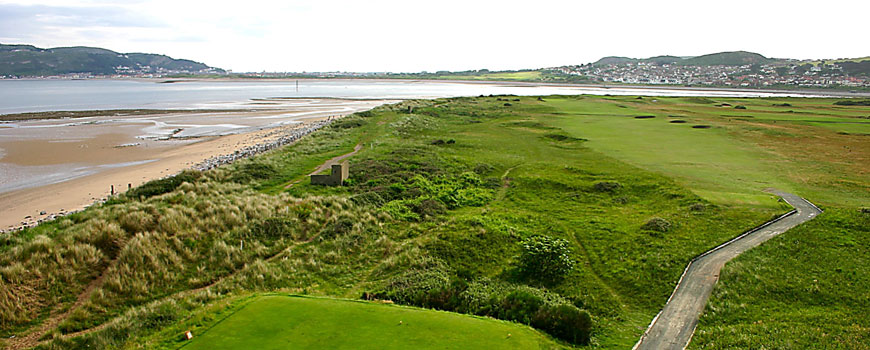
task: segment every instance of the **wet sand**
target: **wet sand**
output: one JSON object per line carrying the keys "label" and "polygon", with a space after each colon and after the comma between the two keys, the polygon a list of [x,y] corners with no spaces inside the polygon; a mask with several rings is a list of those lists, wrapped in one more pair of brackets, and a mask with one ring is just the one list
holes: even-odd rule
{"label": "wet sand", "polygon": [[[134,187],[151,180],[174,174],[198,164],[212,157],[230,154],[245,147],[265,143],[278,136],[274,131],[282,129],[292,130],[332,116],[341,116],[357,110],[364,110],[389,101],[361,101],[353,104],[342,103],[340,108],[323,108],[315,102],[310,106],[297,106],[293,108],[211,115],[167,115],[165,120],[155,122],[157,116],[142,116],[121,120],[105,120],[97,118],[73,125],[66,121],[33,121],[6,128],[0,134],[0,186],[0,230],[14,229],[23,226],[30,226],[53,216],[80,210],[109,196],[113,184],[116,193],[126,191],[129,184]],[[56,123],[68,123],[64,127]]]}

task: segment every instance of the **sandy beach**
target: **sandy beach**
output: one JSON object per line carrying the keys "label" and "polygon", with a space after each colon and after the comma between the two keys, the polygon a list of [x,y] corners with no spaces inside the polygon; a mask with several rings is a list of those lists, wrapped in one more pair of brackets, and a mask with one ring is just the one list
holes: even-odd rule
{"label": "sandy beach", "polygon": [[216,156],[232,154],[237,150],[250,146],[263,144],[329,117],[339,117],[356,111],[369,109],[388,101],[351,101],[322,99],[263,111],[248,111],[214,114],[195,114],[185,113],[125,118],[88,118],[65,120],[35,120],[5,126],[0,135],[0,196],[0,231],[35,225],[42,220],[82,209],[109,196],[113,185],[117,194],[151,180],[174,174]]}

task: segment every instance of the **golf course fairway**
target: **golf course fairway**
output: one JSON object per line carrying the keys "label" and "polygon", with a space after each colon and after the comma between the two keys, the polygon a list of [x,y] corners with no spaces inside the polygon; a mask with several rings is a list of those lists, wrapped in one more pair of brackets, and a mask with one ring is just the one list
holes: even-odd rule
{"label": "golf course fairway", "polygon": [[530,328],[516,324],[452,313],[364,302],[282,295],[267,295],[258,297],[243,305],[234,313],[181,347],[186,350],[203,349],[434,349],[484,348],[501,349],[544,349],[561,348],[558,344]]}

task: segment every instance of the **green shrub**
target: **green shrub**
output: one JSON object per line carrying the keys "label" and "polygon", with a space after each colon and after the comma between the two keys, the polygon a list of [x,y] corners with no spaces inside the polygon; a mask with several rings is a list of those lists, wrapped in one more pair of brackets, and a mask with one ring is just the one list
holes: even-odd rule
{"label": "green shrub", "polygon": [[347,117],[338,120],[332,123],[330,127],[337,129],[344,129],[355,128],[363,126],[367,123],[365,120],[358,118]]}
{"label": "green shrub", "polygon": [[531,325],[536,328],[544,331],[557,338],[573,344],[586,344],[590,341],[590,336],[593,324],[591,316],[587,311],[579,309],[572,305],[559,305],[557,306],[545,306],[539,309],[532,321]]}
{"label": "green shrub", "polygon": [[524,290],[514,290],[503,299],[500,303],[497,316],[500,319],[518,322],[528,325],[532,324],[532,320],[538,312],[538,311],[544,303],[540,298]]}
{"label": "green shrub", "polygon": [[870,100],[842,100],[834,103],[834,105],[841,106],[870,106]]}
{"label": "green shrub", "polygon": [[613,182],[603,181],[594,184],[593,189],[598,192],[615,192],[623,187],[619,182]]}
{"label": "green shrub", "polygon": [[273,165],[254,161],[248,161],[241,164],[233,170],[230,180],[237,183],[247,183],[256,180],[263,180],[271,178],[278,174],[278,170]]}
{"label": "green shrub", "polygon": [[645,224],[641,226],[642,229],[660,232],[667,232],[671,227],[671,223],[664,219],[658,217],[654,217],[646,222]]}
{"label": "green shrub", "polygon": [[161,179],[150,181],[138,187],[134,188],[127,192],[127,197],[134,198],[147,198],[167,193],[172,191],[185,182],[193,183],[201,177],[201,172],[193,170],[186,170],[176,175]]}
{"label": "green shrub", "polygon": [[563,277],[573,269],[574,263],[570,256],[572,252],[567,240],[538,235],[530,237],[521,243],[522,251],[519,260],[519,267],[521,275],[530,280],[547,283],[552,283],[560,281]]}

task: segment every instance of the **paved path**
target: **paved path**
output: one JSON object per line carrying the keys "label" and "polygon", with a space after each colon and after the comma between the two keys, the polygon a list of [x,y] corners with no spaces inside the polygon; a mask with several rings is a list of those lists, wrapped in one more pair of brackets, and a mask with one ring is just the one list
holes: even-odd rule
{"label": "paved path", "polygon": [[690,262],[672,295],[661,312],[655,318],[634,348],[639,350],[650,349],[662,350],[667,349],[683,350],[689,344],[701,314],[717,280],[721,269],[726,263],[740,254],[792,228],[813,218],[822,212],[816,207],[802,198],[788,193],[773,191],[797,210],[744,234],[697,257]]}

